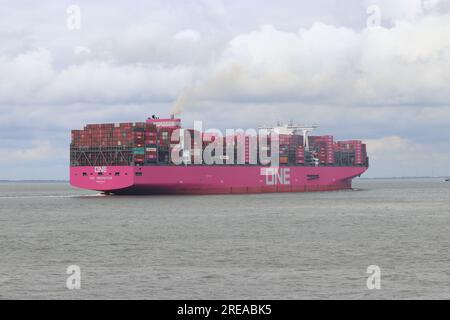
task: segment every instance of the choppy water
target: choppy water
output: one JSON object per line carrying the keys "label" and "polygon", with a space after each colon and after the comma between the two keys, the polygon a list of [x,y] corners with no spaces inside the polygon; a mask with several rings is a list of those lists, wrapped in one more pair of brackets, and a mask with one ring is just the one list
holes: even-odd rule
{"label": "choppy water", "polygon": [[[438,179],[419,180],[359,180],[353,185],[359,190],[324,193],[211,196],[98,196],[94,193],[73,189],[62,183],[0,183],[0,298],[39,299],[137,298],[152,299],[250,299],[299,299],[314,298],[361,299],[450,298],[450,184]],[[81,267],[81,290],[66,289],[66,268],[73,263]],[[381,290],[368,290],[366,269],[370,264],[381,267]]]}

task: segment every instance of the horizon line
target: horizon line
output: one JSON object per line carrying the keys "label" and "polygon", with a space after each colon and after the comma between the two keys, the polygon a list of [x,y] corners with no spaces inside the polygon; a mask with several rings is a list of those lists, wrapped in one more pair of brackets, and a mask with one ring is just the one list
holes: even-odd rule
{"label": "horizon line", "polygon": [[[442,179],[449,178],[450,176],[388,176],[384,177],[358,177],[354,179],[364,180],[389,179]],[[67,183],[71,181],[67,179],[0,179],[0,183],[9,183],[7,182],[15,183],[20,183],[27,182],[36,183],[40,182],[49,183],[56,183],[61,182],[59,183],[65,182]]]}

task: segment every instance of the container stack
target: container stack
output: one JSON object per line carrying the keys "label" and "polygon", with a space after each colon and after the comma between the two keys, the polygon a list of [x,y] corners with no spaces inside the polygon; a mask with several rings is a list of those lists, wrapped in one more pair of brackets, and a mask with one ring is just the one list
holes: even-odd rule
{"label": "container stack", "polygon": [[[227,139],[230,141],[232,140],[235,146],[227,145],[225,138],[224,145],[224,151],[233,149],[234,155],[234,162],[237,164],[250,164],[251,160],[252,160],[251,155],[252,139],[257,139],[256,137],[248,135],[241,133],[236,133],[233,139]],[[242,148],[243,145],[243,152],[239,151],[239,148]],[[257,158],[258,154],[255,154],[254,157]],[[257,141],[256,142],[257,145]]]}
{"label": "container stack", "polygon": [[288,161],[289,165],[293,165],[297,164],[298,156],[298,148],[303,145],[303,136],[294,134],[295,135],[291,135],[290,140],[290,142],[288,152]]}
{"label": "container stack", "polygon": [[354,145],[355,154],[354,165],[359,166],[363,164],[362,146],[362,145],[361,141],[357,141]]}
{"label": "container stack", "polygon": [[245,164],[249,164],[251,159],[250,157],[251,147],[251,137],[247,135],[247,136],[244,137],[245,148],[244,155],[244,162]]}
{"label": "container stack", "polygon": [[87,135],[84,130],[72,130],[71,135],[71,137],[72,145],[78,147],[87,147],[89,146],[89,142],[87,138]]}
{"label": "container stack", "polygon": [[346,141],[338,141],[337,146],[338,152],[347,164],[348,165],[363,166],[366,162],[366,156],[367,158],[366,150],[366,146],[362,144],[361,140],[350,140]]}
{"label": "container stack", "polygon": [[133,128],[133,156],[135,164],[136,165],[142,166],[144,164],[145,156],[145,123],[135,123],[135,125]]}
{"label": "container stack", "polygon": [[319,160],[319,165],[333,165],[335,161],[334,156],[334,149],[333,136],[329,135],[323,136],[314,136],[310,137],[310,148],[317,152],[317,156]]}
{"label": "container stack", "polygon": [[[174,136],[174,131],[181,128],[177,119],[154,119],[146,122],[97,124],[88,124],[81,130],[72,130],[71,157],[71,166],[102,166],[109,165],[113,166],[128,165],[171,165],[170,157],[172,149],[180,144],[180,139]],[[351,140],[334,142],[333,135],[309,136],[309,150],[305,149],[303,145],[303,136],[298,134],[279,134],[276,141],[267,140],[267,144],[259,145],[259,137],[239,133],[227,138],[216,134],[199,132],[192,129],[187,129],[183,132],[190,135],[190,139],[186,137],[184,145],[184,156],[189,157],[191,165],[195,163],[197,158],[197,164],[203,164],[203,154],[206,147],[217,139],[223,139],[223,155],[214,155],[217,164],[228,164],[227,159],[234,158],[234,164],[251,164],[254,156],[256,160],[260,155],[260,150],[266,152],[269,158],[272,152],[272,144],[277,143],[279,147],[279,165],[322,166],[363,166],[368,164],[366,149],[366,145],[358,140]],[[259,147],[255,150],[251,150],[254,143]],[[237,149],[243,147],[242,151]]]}
{"label": "container stack", "polygon": [[[258,147],[258,158],[259,163],[264,163],[262,162],[263,160],[267,161],[267,158],[270,158],[272,154],[272,147],[271,142],[272,141],[268,140],[265,146],[263,146],[259,144]],[[265,158],[266,156],[266,159],[262,159],[260,156],[260,152]]]}
{"label": "container stack", "polygon": [[284,163],[284,165],[288,164],[289,160],[289,148],[290,146],[285,144],[281,145],[280,143],[279,150],[279,163],[283,165]]}
{"label": "container stack", "polygon": [[224,137],[224,149],[223,154],[227,156],[229,156],[224,159],[224,164],[228,164],[228,160],[233,159],[233,163],[236,163],[237,155],[237,149],[236,145],[237,143],[236,139],[236,135],[232,135],[234,136],[230,136]]}
{"label": "container stack", "polygon": [[278,139],[279,137],[279,161],[280,165],[287,165],[289,162],[290,151],[292,143],[292,137],[294,137],[290,134],[279,134]]}
{"label": "container stack", "polygon": [[114,126],[113,137],[113,146],[126,147],[132,147],[133,143],[132,139],[133,131],[133,123],[122,123]]}
{"label": "container stack", "polygon": [[174,129],[169,127],[158,127],[157,130],[157,161],[158,163],[169,164],[170,154],[170,140]]}
{"label": "container stack", "polygon": [[366,144],[361,144],[362,154],[362,164],[360,165],[368,165],[367,149]]}
{"label": "container stack", "polygon": [[198,159],[196,164],[202,164],[203,162],[203,152],[201,138],[201,134],[202,133],[197,130],[191,129],[188,131],[190,132],[191,140],[191,163],[195,163],[196,158]]}
{"label": "container stack", "polygon": [[155,164],[157,161],[158,154],[157,149],[157,130],[156,126],[152,125],[153,124],[146,123],[145,138],[144,143],[145,141],[145,164]]}
{"label": "container stack", "polygon": [[[83,130],[72,130],[71,157],[72,163],[76,165],[94,166],[115,165],[143,165],[145,160],[146,146],[151,144],[156,148],[156,141],[150,137],[157,128],[152,124],[141,122],[134,123],[100,124],[89,124],[85,126]],[[154,157],[152,154],[148,156]]]}
{"label": "container stack", "polygon": [[305,151],[303,146],[299,146],[297,147],[296,156],[296,164],[299,165],[304,165],[305,163]]}

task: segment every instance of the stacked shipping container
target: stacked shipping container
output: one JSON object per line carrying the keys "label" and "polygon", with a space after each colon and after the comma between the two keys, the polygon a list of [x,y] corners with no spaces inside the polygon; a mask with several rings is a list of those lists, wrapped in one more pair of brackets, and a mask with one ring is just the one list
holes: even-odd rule
{"label": "stacked shipping container", "polygon": [[[85,126],[83,130],[72,130],[71,161],[71,166],[135,165],[139,166],[143,165],[170,164],[170,157],[172,148],[180,143],[179,139],[174,138],[173,131],[181,128],[178,120],[168,119],[161,120],[131,123],[109,124],[90,124]],[[309,136],[309,151],[303,145],[303,136],[294,134],[280,134],[278,139],[280,165],[292,165],[309,166],[313,165],[328,166],[362,166],[367,164],[366,146],[358,140],[341,141],[333,142],[333,136]],[[185,149],[190,150],[191,163],[194,163],[195,157],[202,159],[203,149],[216,139],[223,139],[224,155],[222,159],[225,165],[228,156],[233,152],[234,163],[240,163],[251,164],[258,156],[258,152],[252,157],[251,149],[253,143],[257,143],[257,137],[241,134],[226,138],[203,133],[190,129],[185,131],[190,134],[191,146],[185,145]],[[237,149],[241,144],[244,148],[241,159],[237,158],[239,154]],[[270,141],[266,149],[270,156],[271,148]],[[198,140],[202,136],[202,143],[198,146]],[[226,143],[234,141],[234,146]]]}
{"label": "stacked shipping container", "polygon": [[319,161],[320,165],[333,165],[335,161],[334,160],[334,149],[333,136],[327,135],[323,136],[314,136],[310,137],[309,145],[310,143],[310,148],[316,151]]}
{"label": "stacked shipping container", "polygon": [[[96,166],[107,165],[143,165],[146,158],[146,146],[152,146],[156,149],[156,140],[151,138],[156,133],[156,128],[153,124],[142,122],[134,123],[106,124],[87,124],[83,130],[72,130],[71,159],[72,165],[92,165]],[[148,158],[154,158],[154,153],[148,149]]]}
{"label": "stacked shipping container", "polygon": [[347,162],[349,162],[353,165],[358,166],[366,165],[367,163],[366,145],[359,140],[351,140],[347,141],[340,141],[336,143],[335,149],[335,153],[341,157],[341,160],[347,158]]}

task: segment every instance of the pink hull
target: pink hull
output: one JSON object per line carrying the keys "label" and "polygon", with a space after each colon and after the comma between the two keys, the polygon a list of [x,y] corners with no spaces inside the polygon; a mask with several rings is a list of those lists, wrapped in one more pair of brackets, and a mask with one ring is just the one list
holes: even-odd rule
{"label": "pink hull", "polygon": [[293,192],[328,191],[350,189],[352,179],[367,171],[367,167],[304,167],[298,166],[280,167],[279,171],[267,171],[266,167],[252,166],[146,166],[142,167],[128,166],[88,167],[70,167],[70,184],[75,187],[118,194],[225,194]]}

